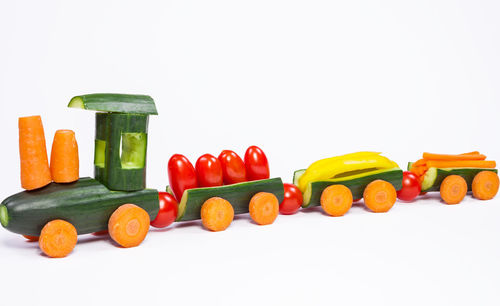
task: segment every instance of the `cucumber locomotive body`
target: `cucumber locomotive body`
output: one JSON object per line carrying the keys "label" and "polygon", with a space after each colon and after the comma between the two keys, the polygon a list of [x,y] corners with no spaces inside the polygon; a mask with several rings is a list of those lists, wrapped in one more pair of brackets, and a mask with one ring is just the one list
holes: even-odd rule
{"label": "cucumber locomotive body", "polygon": [[106,230],[110,216],[121,205],[129,203],[134,204],[144,209],[149,215],[152,221],[159,212],[159,200],[157,190],[149,189],[133,192],[111,191],[94,179],[88,178],[82,178],[76,182],[68,184],[62,184],[52,183],[45,187],[34,191],[24,191],[11,196],[4,200],[0,206],[0,221],[5,228],[15,233],[25,235],[38,236],[46,223],[55,219],[62,219],[72,224],[76,229],[78,234],[84,234]]}
{"label": "cucumber locomotive body", "polygon": [[233,207],[235,214],[249,213],[249,204],[252,197],[259,192],[266,192],[273,193],[281,204],[284,197],[284,188],[281,178],[274,178],[263,180],[251,181],[228,185],[214,187],[198,188],[189,189],[185,191],[179,204],[177,221],[181,221],[196,220],[201,218],[200,214],[203,203],[207,200],[213,197],[220,197],[230,202]]}

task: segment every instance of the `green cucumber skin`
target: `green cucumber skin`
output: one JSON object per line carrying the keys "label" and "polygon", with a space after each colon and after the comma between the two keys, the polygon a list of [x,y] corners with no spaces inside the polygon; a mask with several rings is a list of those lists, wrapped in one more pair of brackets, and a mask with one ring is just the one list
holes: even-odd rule
{"label": "green cucumber skin", "polygon": [[[146,160],[142,169],[122,169],[120,156],[121,144],[121,137],[122,133],[145,133],[147,139],[148,127],[148,115],[125,114],[105,113],[96,113],[96,139],[106,141],[105,168],[94,166],[94,170],[95,178],[111,190],[128,191],[137,191],[146,188]],[[147,155],[147,146],[145,153]]]}
{"label": "green cucumber skin", "polygon": [[312,192],[310,202],[302,204],[304,208],[309,207],[320,206],[320,200],[323,190],[329,186],[334,185],[343,185],[347,187],[351,190],[354,199],[358,199],[363,198],[364,189],[365,189],[367,185],[373,181],[378,179],[386,181],[390,183],[394,186],[396,190],[400,190],[402,188],[403,170],[394,170],[390,171],[367,176],[345,181],[333,182],[323,181],[319,181],[311,183]]}
{"label": "green cucumber skin", "polygon": [[150,96],[146,95],[113,94],[107,93],[98,93],[96,94],[90,94],[73,97],[68,106],[71,107],[75,107],[72,105],[78,105],[78,107],[82,107],[87,110],[106,112],[154,115],[158,114],[154,101]]}
{"label": "green cucumber skin", "polygon": [[41,189],[34,191],[23,191],[7,198],[1,203],[7,208],[8,218],[6,229],[17,234],[39,236],[44,225],[53,219],[60,219],[70,222],[76,229],[78,234],[86,234],[108,229],[108,221],[112,213],[123,204],[132,203],[142,208],[149,214],[151,221],[157,216],[159,209],[158,190],[148,189],[132,193],[111,191],[94,179],[88,178],[82,178],[76,182],[68,184],[62,184],[52,183]]}
{"label": "green cucumber skin", "polygon": [[197,220],[201,218],[200,214],[203,203],[210,198],[215,197],[220,197],[230,202],[233,207],[235,215],[247,213],[249,212],[249,204],[252,197],[259,192],[266,192],[273,193],[278,199],[279,203],[283,202],[284,194],[284,188],[281,178],[273,178],[264,180],[252,181],[235,184],[216,187],[201,188],[197,188],[186,190],[188,200],[187,200],[185,209],[182,215],[178,217],[176,221],[182,221]]}
{"label": "green cucumber skin", "polygon": [[430,188],[422,191],[425,192],[429,192],[440,191],[440,187],[442,182],[447,176],[452,175],[458,175],[464,178],[467,183],[468,191],[472,191],[472,183],[474,178],[479,172],[486,171],[491,171],[495,173],[498,173],[497,169],[490,169],[468,168],[445,169],[437,168],[437,175],[435,180],[433,184]]}

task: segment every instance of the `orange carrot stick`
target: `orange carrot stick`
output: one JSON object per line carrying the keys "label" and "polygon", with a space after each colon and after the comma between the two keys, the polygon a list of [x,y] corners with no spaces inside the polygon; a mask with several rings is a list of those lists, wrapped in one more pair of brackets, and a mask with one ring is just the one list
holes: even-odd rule
{"label": "orange carrot stick", "polygon": [[424,154],[423,152],[423,158],[429,160],[485,160],[487,156],[480,154],[467,154],[463,155],[463,154],[458,155],[444,154],[439,154],[429,153],[425,152]]}
{"label": "orange carrot stick", "polygon": [[75,133],[70,130],[58,130],[55,134],[52,146],[50,165],[50,168],[53,181],[57,183],[68,183],[73,182],[79,179],[79,163],[78,146],[75,137]]}
{"label": "orange carrot stick", "polygon": [[452,160],[448,161],[438,160],[430,160],[426,163],[428,168],[434,167],[437,168],[468,168],[466,167],[473,168],[496,168],[496,161],[474,160]]}
{"label": "orange carrot stick", "polygon": [[27,190],[31,190],[43,187],[47,185],[52,181],[48,161],[44,131],[41,118],[40,116],[32,116],[28,117],[20,117],[18,121],[19,131],[19,145],[21,169],[21,186]]}
{"label": "orange carrot stick", "polygon": [[472,151],[474,152],[463,153],[459,155],[471,155],[480,154],[480,152],[478,151]]}

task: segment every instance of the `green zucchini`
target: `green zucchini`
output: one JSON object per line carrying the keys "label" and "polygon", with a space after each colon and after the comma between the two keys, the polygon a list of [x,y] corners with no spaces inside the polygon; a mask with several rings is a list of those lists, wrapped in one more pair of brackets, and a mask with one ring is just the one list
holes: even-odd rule
{"label": "green zucchini", "polygon": [[95,178],[111,190],[128,191],[135,191],[144,189],[146,185],[146,165],[148,121],[148,115],[130,114],[104,113],[96,113],[96,134],[95,147],[94,170]]}
{"label": "green zucchini", "polygon": [[484,171],[491,171],[497,173],[497,169],[485,168],[486,169],[480,168],[436,168],[432,167],[427,170],[424,176],[422,183],[422,192],[439,191],[442,182],[447,176],[452,175],[458,175],[464,178],[467,183],[468,187],[468,191],[472,191],[472,183],[474,178],[479,172]]}
{"label": "green zucchini", "polygon": [[179,204],[177,221],[184,221],[200,219],[200,215],[201,207],[205,201],[212,197],[220,197],[225,199],[230,202],[234,209],[234,214],[241,214],[250,212],[248,206],[251,199],[257,192],[266,192],[273,193],[281,204],[283,200],[284,194],[284,188],[281,178],[273,178],[269,179],[245,182],[229,185],[214,187],[187,189],[184,193]]}
{"label": "green zucchini", "polygon": [[[306,208],[307,207],[319,206],[322,192],[327,186],[340,184],[344,185],[350,189],[354,199],[362,198],[365,187],[371,182],[378,179],[386,181],[392,184],[396,190],[400,190],[402,186],[403,171],[399,168],[391,168],[393,169],[374,170],[364,173],[355,175],[355,178],[338,178],[313,182],[308,185],[303,195],[303,203],[302,207]],[[299,170],[295,172],[294,181],[298,180],[301,174],[300,174]]]}
{"label": "green zucchini", "polygon": [[67,107],[106,112],[154,115],[158,114],[154,101],[150,96],[146,95],[111,94],[105,93],[100,93],[96,94],[91,94],[76,96],[71,99]]}
{"label": "green zucchini", "polygon": [[0,206],[0,219],[2,226],[15,233],[26,235],[39,236],[41,230],[45,224],[54,219],[62,219],[72,224],[76,229],[78,234],[84,234],[106,230],[110,216],[118,207],[124,204],[131,203],[141,207],[149,214],[151,220],[155,219],[159,209],[158,191],[153,189],[146,189],[135,192],[125,192],[111,191],[94,179],[88,178],[82,178],[76,182],[68,184],[62,184],[52,183],[45,187],[34,191],[24,191],[11,196],[4,200]]}

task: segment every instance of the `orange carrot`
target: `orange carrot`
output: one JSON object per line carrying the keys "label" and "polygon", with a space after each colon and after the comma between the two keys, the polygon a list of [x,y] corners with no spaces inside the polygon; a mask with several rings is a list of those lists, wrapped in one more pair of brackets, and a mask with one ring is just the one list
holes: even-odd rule
{"label": "orange carrot", "polygon": [[478,199],[483,200],[489,200],[495,197],[499,189],[500,181],[499,183],[499,178],[497,174],[491,171],[482,171],[476,175],[473,180],[472,187],[473,196]]}
{"label": "orange carrot", "polygon": [[474,152],[463,153],[459,155],[473,155],[480,154],[480,152],[478,151],[472,151]]}
{"label": "orange carrot", "polygon": [[112,239],[121,246],[126,248],[138,246],[145,238],[149,229],[150,223],[150,219],[148,213],[140,207],[133,204],[124,204],[114,211],[108,222],[108,230]]}
{"label": "orange carrot", "polygon": [[234,216],[234,210],[231,204],[226,200],[222,198],[218,197],[212,197],[204,202],[201,209],[201,215],[202,225],[209,230],[216,232],[225,230],[232,223]]}
{"label": "orange carrot", "polygon": [[338,216],[342,216],[352,207],[353,199],[352,193],[349,188],[343,185],[331,185],[323,190],[320,200],[321,205],[323,209],[328,215],[337,217]]}
{"label": "orange carrot", "polygon": [[265,192],[259,192],[252,197],[249,206],[249,212],[251,217],[253,221],[260,225],[268,225],[273,223],[277,217],[279,213],[279,202],[275,195],[271,193]]}
{"label": "orange carrot", "polygon": [[78,146],[75,137],[75,133],[70,130],[58,130],[55,134],[52,146],[50,165],[51,175],[54,182],[59,183],[68,183],[73,182],[79,179],[79,163]]}
{"label": "orange carrot", "polygon": [[442,182],[440,188],[440,193],[441,197],[445,203],[450,204],[457,204],[461,202],[465,196],[467,192],[467,184],[464,178],[458,175],[448,175]]}
{"label": "orange carrot", "polygon": [[35,242],[39,240],[39,237],[37,236],[23,235],[23,237],[24,237],[30,242]]}
{"label": "orange carrot", "polygon": [[465,154],[454,155],[448,154],[439,154],[429,153],[425,152],[424,154],[423,152],[423,159],[428,160],[443,160],[448,161],[469,160],[485,160],[487,156],[480,154],[469,154],[471,153]]}
{"label": "orange carrot", "polygon": [[380,180],[375,180],[368,184],[363,193],[365,205],[374,212],[386,212],[390,210],[396,201],[397,193],[393,185],[386,181]]}
{"label": "orange carrot", "polygon": [[437,168],[463,168],[467,167],[472,168],[496,168],[496,161],[474,160],[452,160],[448,161],[440,160],[430,160],[426,162],[428,168],[434,167]]}
{"label": "orange carrot", "polygon": [[66,221],[62,220],[54,220],[47,223],[43,228],[40,235],[39,240],[39,246],[43,253],[50,257],[57,258],[64,257],[68,255],[74,248],[77,242],[77,232],[74,226],[70,223]]}
{"label": "orange carrot", "polygon": [[21,166],[21,185],[24,189],[29,190],[37,189],[46,186],[52,181],[48,161],[43,125],[40,116],[32,116],[30,117],[20,117],[18,121],[19,129],[19,146]]}

